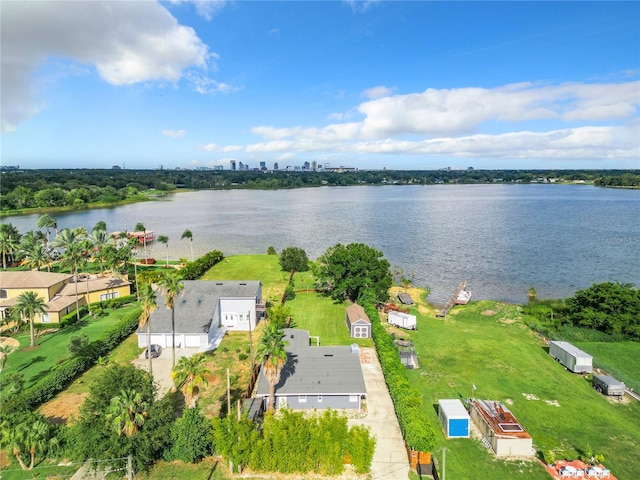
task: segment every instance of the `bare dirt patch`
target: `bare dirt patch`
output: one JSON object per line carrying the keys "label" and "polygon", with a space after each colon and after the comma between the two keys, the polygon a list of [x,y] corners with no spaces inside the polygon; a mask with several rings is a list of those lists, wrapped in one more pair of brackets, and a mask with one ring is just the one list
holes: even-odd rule
{"label": "bare dirt patch", "polygon": [[517,320],[508,318],[504,318],[500,320],[501,323],[508,324],[512,324],[516,322],[516,321]]}
{"label": "bare dirt patch", "polygon": [[512,400],[514,399],[509,398],[505,399],[505,403],[509,405],[513,405],[514,401]]}
{"label": "bare dirt patch", "polygon": [[539,399],[535,394],[523,393],[522,395],[528,400],[539,400]]}
{"label": "bare dirt patch", "polygon": [[493,316],[497,314],[498,313],[497,311],[488,309],[481,312],[481,315],[486,316]]}
{"label": "bare dirt patch", "polygon": [[545,402],[549,405],[559,407],[561,406],[557,400],[545,400]]}
{"label": "bare dirt patch", "polygon": [[50,422],[58,424],[67,424],[71,417],[78,417],[79,411],[81,406],[88,394],[87,392],[73,394],[63,393],[41,407],[40,411]]}

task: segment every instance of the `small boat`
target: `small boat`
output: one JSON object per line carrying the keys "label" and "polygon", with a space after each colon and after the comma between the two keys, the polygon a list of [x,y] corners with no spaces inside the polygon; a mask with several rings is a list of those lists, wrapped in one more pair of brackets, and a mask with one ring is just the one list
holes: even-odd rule
{"label": "small boat", "polygon": [[458,305],[466,305],[470,300],[471,296],[471,292],[470,292],[466,290],[461,290],[458,294],[455,303]]}

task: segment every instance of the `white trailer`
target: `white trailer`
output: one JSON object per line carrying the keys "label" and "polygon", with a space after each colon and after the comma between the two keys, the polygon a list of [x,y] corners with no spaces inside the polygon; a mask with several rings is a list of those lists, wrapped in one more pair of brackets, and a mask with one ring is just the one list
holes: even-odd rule
{"label": "white trailer", "polygon": [[392,310],[388,312],[388,323],[401,328],[412,330],[417,330],[417,325],[416,316],[409,314]]}
{"label": "white trailer", "polygon": [[593,375],[592,380],[592,384],[595,390],[604,395],[609,396],[624,396],[626,388],[625,383],[618,380],[613,377],[606,375]]}
{"label": "white trailer", "polygon": [[592,364],[593,357],[568,342],[560,341],[551,341],[549,347],[549,355],[564,366],[573,373],[591,373],[593,369]]}

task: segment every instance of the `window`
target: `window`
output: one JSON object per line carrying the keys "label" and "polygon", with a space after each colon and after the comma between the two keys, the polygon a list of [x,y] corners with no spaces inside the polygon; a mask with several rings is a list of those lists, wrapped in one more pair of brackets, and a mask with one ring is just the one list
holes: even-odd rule
{"label": "window", "polygon": [[0,289],[0,299],[7,299],[8,297],[8,293],[6,289]]}
{"label": "window", "polygon": [[298,398],[298,402],[301,403],[306,403],[307,401],[307,395],[299,395]]}
{"label": "window", "polygon": [[41,316],[41,322],[44,323],[51,323],[51,319],[49,313],[42,313]]}
{"label": "window", "polygon": [[318,403],[322,403],[323,399],[323,395],[321,394],[319,394],[318,397]]}
{"label": "window", "polygon": [[357,395],[349,395],[349,402],[352,403],[357,403],[359,398],[359,396]]}
{"label": "window", "polygon": [[100,301],[103,301],[108,300],[114,298],[118,298],[119,296],[119,292],[109,292],[111,293],[101,294],[100,297]]}

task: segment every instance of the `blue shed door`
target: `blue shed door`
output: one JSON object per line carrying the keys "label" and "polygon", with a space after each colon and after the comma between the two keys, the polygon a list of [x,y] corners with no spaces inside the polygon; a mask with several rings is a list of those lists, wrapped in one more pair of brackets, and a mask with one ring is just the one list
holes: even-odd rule
{"label": "blue shed door", "polygon": [[469,437],[469,423],[468,419],[449,419],[449,428],[448,437]]}

